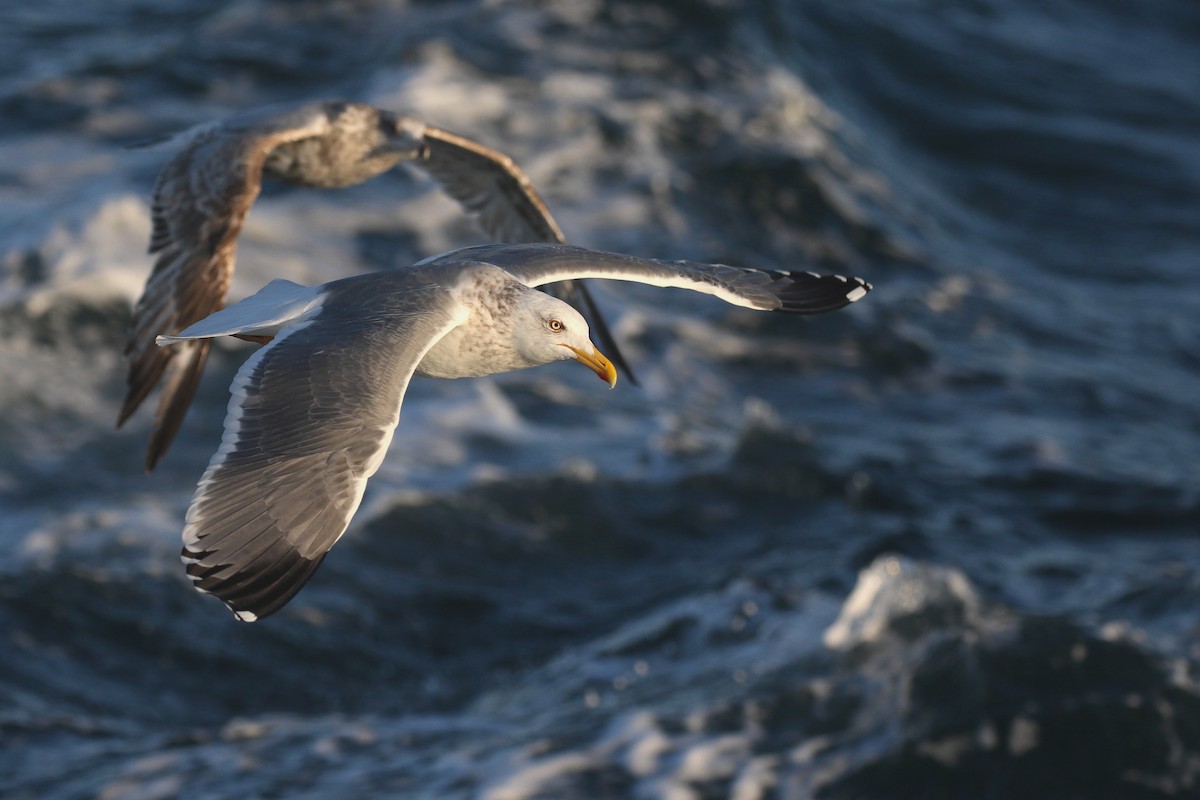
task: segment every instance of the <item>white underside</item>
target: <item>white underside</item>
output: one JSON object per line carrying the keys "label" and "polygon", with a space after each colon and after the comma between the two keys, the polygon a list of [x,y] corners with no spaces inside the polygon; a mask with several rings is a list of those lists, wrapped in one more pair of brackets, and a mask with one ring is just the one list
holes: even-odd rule
{"label": "white underside", "polygon": [[201,339],[238,334],[275,335],[281,327],[310,318],[319,310],[324,298],[322,287],[303,286],[286,280],[274,280],[250,297],[216,312],[188,327],[176,335],[159,335],[155,342],[160,346],[193,339]]}

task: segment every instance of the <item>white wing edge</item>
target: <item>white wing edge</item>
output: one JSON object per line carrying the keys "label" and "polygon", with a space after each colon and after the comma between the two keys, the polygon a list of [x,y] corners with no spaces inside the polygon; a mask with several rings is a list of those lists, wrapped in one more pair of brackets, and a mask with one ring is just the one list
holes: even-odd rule
{"label": "white wing edge", "polygon": [[532,288],[562,281],[584,279],[599,279],[614,280],[638,283],[665,288],[680,288],[711,295],[733,305],[758,310],[762,310],[749,299],[715,284],[678,275],[665,275],[638,271],[629,268],[581,267],[573,264],[571,268],[539,275],[536,280],[527,280],[518,274],[513,275]]}

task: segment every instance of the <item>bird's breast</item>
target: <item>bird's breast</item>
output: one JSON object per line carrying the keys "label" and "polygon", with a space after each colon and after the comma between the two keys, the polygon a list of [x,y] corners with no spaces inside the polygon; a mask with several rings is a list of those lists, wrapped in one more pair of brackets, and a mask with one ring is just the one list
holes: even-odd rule
{"label": "bird's breast", "polygon": [[418,365],[416,373],[427,377],[446,378],[478,377],[506,372],[531,366],[521,360],[497,329],[468,323],[454,329],[430,349]]}

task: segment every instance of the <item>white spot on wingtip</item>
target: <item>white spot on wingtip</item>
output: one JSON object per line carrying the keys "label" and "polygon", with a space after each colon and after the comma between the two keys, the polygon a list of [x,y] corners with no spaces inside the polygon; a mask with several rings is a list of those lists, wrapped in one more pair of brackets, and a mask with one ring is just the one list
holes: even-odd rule
{"label": "white spot on wingtip", "polygon": [[249,611],[240,611],[234,610],[235,617],[241,621],[246,622],[254,622],[258,619],[257,615]]}
{"label": "white spot on wingtip", "polygon": [[852,303],[860,299],[866,295],[868,291],[866,287],[860,285],[846,295],[847,301]]}

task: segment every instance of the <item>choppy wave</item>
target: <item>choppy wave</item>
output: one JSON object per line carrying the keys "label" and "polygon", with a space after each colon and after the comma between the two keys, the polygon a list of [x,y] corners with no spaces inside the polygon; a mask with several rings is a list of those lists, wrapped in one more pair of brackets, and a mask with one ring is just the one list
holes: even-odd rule
{"label": "choppy wave", "polygon": [[[1197,11],[1189,4],[972,3],[720,2],[317,4],[165,1],[0,8],[0,631],[0,793],[12,798],[297,797],[1183,797],[1197,794],[1200,537],[1194,223],[1200,204],[1200,149],[1194,142]],[[123,331],[149,265],[147,199],[164,152],[125,147],[254,104],[347,95],[412,113],[510,152],[529,172],[573,242],[641,254],[856,272],[877,287],[864,303],[818,320],[779,319],[644,286],[597,287],[644,386],[600,393],[591,377],[552,367],[485,381],[419,381],[411,389],[394,443],[356,521],[304,592],[278,617],[249,627],[190,589],[178,566],[178,533],[194,484],[218,441],[229,381],[247,349],[220,348],[177,445],[153,477],[139,474],[147,418],[117,433]],[[278,276],[311,283],[374,268],[387,270],[483,237],[420,177],[399,171],[356,188],[326,193],[269,186],[246,222],[233,294],[241,297]]]}

